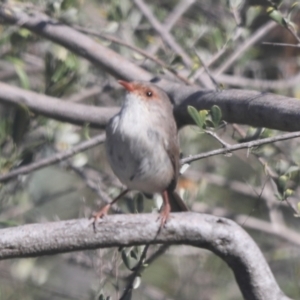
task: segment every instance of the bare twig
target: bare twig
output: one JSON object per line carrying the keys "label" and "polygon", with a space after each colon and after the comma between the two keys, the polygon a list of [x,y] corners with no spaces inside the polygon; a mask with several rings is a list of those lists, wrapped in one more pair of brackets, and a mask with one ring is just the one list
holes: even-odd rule
{"label": "bare twig", "polygon": [[94,87],[84,89],[77,93],[73,95],[67,97],[66,100],[68,100],[70,102],[80,102],[84,100],[97,95],[101,93],[102,89],[102,87],[96,86],[92,86]]}
{"label": "bare twig", "polygon": [[295,86],[299,84],[300,78],[300,73],[299,73],[294,76],[289,78],[276,80],[257,79],[259,78],[253,79],[239,76],[235,76],[224,74],[220,74],[215,76],[216,81],[221,84],[226,84],[232,86],[242,87],[249,88],[253,88],[261,90],[272,90],[287,89]]}
{"label": "bare twig", "polygon": [[226,148],[219,149],[213,150],[208,152],[195,155],[181,159],[181,164],[190,163],[194,161],[213,156],[228,153],[242,149],[248,149],[266,144],[289,139],[300,137],[300,132],[296,132],[292,133],[289,133],[269,138],[266,138],[254,141],[243,143],[233,145]]}
{"label": "bare twig", "polygon": [[204,130],[205,133],[211,136],[215,139],[225,148],[227,148],[231,146],[231,145],[226,142],[222,139],[214,132],[210,130]]}
{"label": "bare twig", "polygon": [[215,70],[214,75],[218,75],[221,74],[230,68],[234,62],[244,54],[248,49],[259,41],[271,30],[277,26],[278,25],[274,21],[270,21],[264,25],[255,32],[253,33],[251,37],[247,39],[238,47],[237,48],[231,56],[226,59],[225,63]]}
{"label": "bare twig", "polygon": [[[176,23],[181,17],[195,2],[195,0],[181,0],[175,7],[172,11],[166,18],[163,24],[162,25],[164,29],[165,30],[169,32],[170,32],[173,27]],[[157,52],[160,47],[160,43],[157,37],[154,42],[148,47],[150,53],[154,54]]]}
{"label": "bare twig", "polygon": [[133,0],[136,5],[141,11],[145,16],[155,30],[160,34],[163,39],[177,54],[181,56],[183,61],[187,67],[191,67],[192,65],[192,61],[191,59],[186,53],[183,49],[175,40],[168,30],[165,30],[164,28],[160,23],[152,12],[143,0]]}
{"label": "bare twig", "polygon": [[0,175],[0,182],[3,182],[9,179],[13,178],[17,176],[26,174],[58,162],[68,158],[78,153],[86,150],[96,146],[104,142],[105,138],[105,134],[102,134],[95,137],[94,137],[87,141],[83,142],[69,150],[59,153],[56,154],[48,158],[43,159],[31,164],[27,166],[21,167],[6,174],[2,175]]}
{"label": "bare twig", "polygon": [[263,45],[279,46],[286,47],[291,47],[300,48],[300,44],[295,44],[283,43],[267,42],[262,42]]}
{"label": "bare twig", "polygon": [[297,41],[299,45],[300,43],[300,39],[295,31],[295,30],[290,24],[286,24],[288,25],[284,26],[292,35]]}
{"label": "bare twig", "polygon": [[141,274],[142,266],[146,258],[147,252],[150,246],[150,244],[146,244],[144,248],[140,258],[137,264],[134,268],[134,272],[129,276],[127,285],[120,299],[121,300],[125,300],[127,299],[127,295],[132,291],[134,282],[140,272]]}
{"label": "bare twig", "polygon": [[110,35],[104,33],[100,33],[97,31],[90,29],[84,28],[80,26],[72,26],[76,29],[81,32],[85,33],[102,38],[126,47],[136,52],[149,59],[168,71],[169,71],[180,80],[185,83],[191,85],[190,81],[184,77],[178,74],[177,71],[170,66],[165,63],[161,60],[143,50],[124,41]]}
{"label": "bare twig", "polygon": [[[85,183],[87,187],[88,187],[98,195],[101,200],[102,201],[106,204],[107,204],[111,203],[113,199],[105,192],[100,188],[99,184],[98,184],[89,178],[88,177],[85,171],[80,168],[76,167],[71,164],[69,164],[69,167],[79,176],[80,176]],[[117,204],[115,204],[111,206],[112,211],[116,213],[123,213],[123,212],[119,207]]]}
{"label": "bare twig", "polygon": [[250,229],[259,230],[257,231],[263,232],[267,234],[275,236],[293,245],[300,246],[300,235],[295,231],[290,229],[283,225],[275,226],[271,223],[248,215],[237,214],[233,214],[225,209],[220,207],[210,207],[203,203],[196,202],[193,206],[193,211],[204,213],[212,214],[216,216],[224,217],[228,217],[236,222],[243,227]]}
{"label": "bare twig", "polygon": [[194,47],[194,50],[201,64],[205,70],[205,71],[209,77],[211,81],[214,85],[214,87],[215,87],[217,91],[218,89],[218,84],[214,77],[211,73],[206,65],[202,59],[200,55]]}

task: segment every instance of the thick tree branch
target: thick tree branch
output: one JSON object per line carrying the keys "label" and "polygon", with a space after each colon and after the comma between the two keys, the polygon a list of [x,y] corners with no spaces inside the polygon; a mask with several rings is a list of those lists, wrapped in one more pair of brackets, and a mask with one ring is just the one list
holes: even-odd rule
{"label": "thick tree branch", "polygon": [[[213,105],[217,105],[221,108],[223,119],[230,123],[245,124],[257,127],[264,127],[286,131],[300,131],[300,122],[298,122],[300,115],[300,101],[295,98],[290,98],[269,93],[245,90],[238,90],[234,89],[218,91],[206,90],[195,90],[192,94],[190,86],[190,93],[186,96],[185,101],[181,102],[184,97],[179,90],[177,95],[174,94],[176,103],[181,103],[175,106],[175,118],[180,127],[192,123],[186,109],[188,105],[194,106],[198,109],[210,109]],[[187,88],[183,87],[181,92],[184,93]]]}
{"label": "thick tree branch", "polygon": [[67,101],[60,100],[56,98],[29,91],[16,87],[0,82],[0,101],[4,103],[20,106],[42,115],[58,120],[74,124],[83,125],[87,124],[92,127],[99,128],[104,128],[111,117],[119,111],[119,108],[115,107],[98,107],[75,103],[70,103]]}
{"label": "thick tree branch", "polygon": [[234,272],[236,279],[245,299],[250,300],[289,299],[280,290],[266,261],[256,244],[242,228],[234,222],[227,219],[203,214],[191,213],[178,213],[172,215],[166,226],[157,234],[159,227],[156,214],[116,215],[107,217],[98,224],[95,232],[90,220],[85,219],[55,222],[44,224],[33,224],[0,230],[0,259],[19,257],[27,257],[90,249],[147,244],[185,244],[210,250],[223,259]]}
{"label": "thick tree branch", "polygon": [[[226,90],[220,91],[204,90],[200,90],[196,87],[183,86],[173,83],[167,83],[164,79],[156,83],[166,90],[175,102],[174,114],[179,127],[193,123],[186,109],[189,104],[199,109],[209,109],[214,105],[220,106],[225,121],[232,123],[246,124],[257,127],[264,127],[287,131],[296,131],[300,130],[300,102],[298,99],[290,98],[273,94],[253,91],[241,90]],[[104,128],[109,119],[118,112],[118,108],[97,107],[74,103],[71,104],[55,98],[17,88],[4,83],[0,83],[0,101],[8,104],[23,105],[33,111],[55,119],[81,125],[88,123],[91,127]]]}

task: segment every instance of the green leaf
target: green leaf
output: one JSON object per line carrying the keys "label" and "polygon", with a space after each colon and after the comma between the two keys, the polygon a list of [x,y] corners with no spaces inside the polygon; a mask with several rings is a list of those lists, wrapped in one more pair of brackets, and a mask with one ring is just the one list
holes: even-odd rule
{"label": "green leaf", "polygon": [[295,177],[293,176],[297,176],[298,172],[299,174],[300,168],[299,166],[292,166],[290,167],[289,167],[285,174],[286,175],[290,178]]}
{"label": "green leaf", "polygon": [[273,7],[268,7],[266,10],[266,11],[270,17],[272,19],[277,23],[281,25],[282,26],[286,27],[288,23],[288,20],[285,18],[283,16],[280,11],[279,11]]}
{"label": "green leaf", "polygon": [[175,55],[170,63],[170,65],[181,64],[183,64],[183,60],[181,56],[179,55]]}
{"label": "green leaf", "polygon": [[121,252],[121,254],[122,260],[125,265],[129,270],[130,268],[128,256],[125,249],[124,248]]}
{"label": "green leaf", "polygon": [[293,195],[294,193],[295,192],[291,189],[286,189],[284,192],[284,197],[285,199]]}
{"label": "green leaf", "polygon": [[84,138],[88,140],[91,138],[90,135],[90,123],[84,123],[84,125],[82,129]]}
{"label": "green leaf", "polygon": [[284,175],[283,175],[279,177],[278,182],[278,186],[280,190],[285,190],[288,180],[289,179],[288,176]]}
{"label": "green leaf", "polygon": [[14,67],[20,81],[22,88],[27,89],[27,90],[30,89],[30,85],[28,77],[25,71],[24,70],[23,66],[19,64],[15,64]]}
{"label": "green leaf", "polygon": [[210,111],[211,112],[211,116],[214,127],[217,128],[219,125],[222,118],[222,113],[220,107],[216,105],[213,105]]}
{"label": "green leaf", "polygon": [[206,110],[202,110],[198,112],[194,107],[190,106],[189,105],[187,109],[189,114],[195,122],[198,127],[202,129],[206,127],[206,118],[208,114],[208,111]]}
{"label": "green leaf", "polygon": [[98,300],[105,300],[105,298],[104,294],[101,293],[98,298]]}
{"label": "green leaf", "polygon": [[22,38],[27,38],[32,35],[31,31],[28,30],[24,28],[21,28],[18,32],[20,36],[24,37]]}
{"label": "green leaf", "polygon": [[208,111],[206,110],[201,110],[200,112],[199,110],[199,115],[201,124],[203,124],[201,128],[205,128],[206,126],[206,118],[208,114]]}
{"label": "green leaf", "polygon": [[136,249],[132,249],[130,252],[130,256],[135,259],[137,260],[138,258]]}
{"label": "green leaf", "polygon": [[132,289],[136,289],[140,286],[141,282],[141,278],[142,277],[139,276],[135,277],[132,287],[134,288]]}
{"label": "green leaf", "polygon": [[142,194],[140,193],[138,193],[136,199],[136,208],[137,212],[141,213],[142,211],[143,213],[144,207],[144,198]]}
{"label": "green leaf", "polygon": [[193,106],[189,106],[188,105],[187,110],[189,114],[192,118],[198,127],[203,128],[204,123],[200,117],[199,113]]}

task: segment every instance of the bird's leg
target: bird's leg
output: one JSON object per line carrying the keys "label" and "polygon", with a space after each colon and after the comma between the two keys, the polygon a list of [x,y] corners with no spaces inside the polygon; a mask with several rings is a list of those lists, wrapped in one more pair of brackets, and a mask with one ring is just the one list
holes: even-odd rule
{"label": "bird's leg", "polygon": [[160,228],[162,228],[166,223],[169,217],[169,216],[171,209],[170,203],[169,200],[169,195],[166,189],[162,194],[163,202],[163,206],[160,213],[160,219],[161,223]]}
{"label": "bird's leg", "polygon": [[126,189],[118,195],[114,200],[107,204],[100,210],[97,212],[93,214],[92,218],[94,219],[93,224],[95,225],[96,222],[101,218],[107,214],[112,205],[118,201],[121,198],[128,193],[129,189]]}

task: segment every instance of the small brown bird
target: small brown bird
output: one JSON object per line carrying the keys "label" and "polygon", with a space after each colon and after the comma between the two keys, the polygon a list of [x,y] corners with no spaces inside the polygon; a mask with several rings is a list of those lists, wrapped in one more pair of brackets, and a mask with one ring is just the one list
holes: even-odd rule
{"label": "small brown bird", "polygon": [[109,162],[115,174],[123,184],[128,188],[109,204],[104,207],[94,216],[96,220],[106,214],[113,203],[114,203],[130,190],[137,190],[149,194],[158,193],[162,194],[163,200],[163,207],[161,211],[161,225],[164,225],[169,217],[170,211],[186,211],[187,207],[179,196],[175,191],[177,180],[179,173],[179,149],[177,129],[173,113],[172,105],[168,96],[164,91],[152,83],[140,81],[128,82],[120,80],[119,83],[124,86],[127,91],[123,105],[119,113],[112,118],[106,128],[106,150]]}

